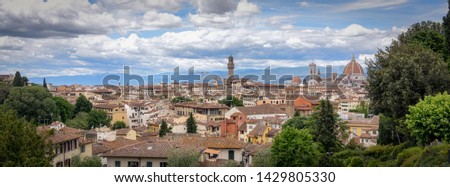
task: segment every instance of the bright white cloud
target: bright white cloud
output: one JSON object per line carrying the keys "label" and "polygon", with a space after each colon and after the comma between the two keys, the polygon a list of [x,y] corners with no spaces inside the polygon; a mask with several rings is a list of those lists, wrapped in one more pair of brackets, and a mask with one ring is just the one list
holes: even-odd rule
{"label": "bright white cloud", "polygon": [[242,0],[242,1],[238,3],[236,11],[235,15],[236,14],[238,16],[249,16],[257,14],[261,11],[260,10],[258,6],[256,4],[250,3],[246,0]]}

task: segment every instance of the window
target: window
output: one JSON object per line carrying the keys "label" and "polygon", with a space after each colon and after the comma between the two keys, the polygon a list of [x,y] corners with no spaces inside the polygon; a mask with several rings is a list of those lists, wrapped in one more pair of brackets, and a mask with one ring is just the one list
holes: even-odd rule
{"label": "window", "polygon": [[81,145],[80,147],[81,151],[80,149],[81,153],[83,153],[85,152],[85,145]]}
{"label": "window", "polygon": [[121,167],[121,161],[115,161],[115,167]]}
{"label": "window", "polygon": [[234,150],[229,150],[228,153],[228,159],[230,160],[234,160]]}
{"label": "window", "polygon": [[147,161],[146,166],[147,167],[153,167],[152,162],[151,161]]}
{"label": "window", "polygon": [[160,162],[160,167],[167,167],[168,165],[168,163],[166,162]]}
{"label": "window", "polygon": [[216,154],[209,154],[209,159],[214,159],[218,158],[218,155]]}
{"label": "window", "polygon": [[133,161],[129,161],[128,163],[128,167],[138,167],[139,166],[139,162]]}

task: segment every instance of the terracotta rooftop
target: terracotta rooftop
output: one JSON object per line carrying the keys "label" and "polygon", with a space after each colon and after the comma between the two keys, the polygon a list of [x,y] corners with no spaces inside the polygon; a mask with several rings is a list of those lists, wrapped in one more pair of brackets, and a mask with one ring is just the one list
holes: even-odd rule
{"label": "terracotta rooftop", "polygon": [[246,107],[236,107],[238,110],[248,116],[249,115],[253,115],[270,114],[287,114],[278,107],[271,105],[256,105],[258,106]]}
{"label": "terracotta rooftop", "polygon": [[242,124],[241,124],[238,129],[238,131],[242,131],[246,132],[247,130],[247,123],[246,122]]}
{"label": "terracotta rooftop", "polygon": [[271,129],[267,134],[268,137],[273,137],[277,135],[280,131],[282,129],[275,128],[273,129]]}
{"label": "terracotta rooftop", "polygon": [[49,127],[51,126],[40,126],[38,127],[37,128],[37,132],[41,134],[48,132],[52,130],[54,131],[54,134],[47,140],[50,140],[53,144],[60,143],[62,142],[80,138],[82,133],[84,132],[84,130],[67,127],[63,127],[59,129],[53,129]]}
{"label": "terracotta rooftop", "polygon": [[108,142],[98,142],[93,144],[93,155],[101,154],[111,150],[116,149],[129,145],[139,143],[140,141],[124,139],[125,138],[118,138],[114,141]]}
{"label": "terracotta rooftop", "polygon": [[211,103],[207,103],[189,102],[183,102],[185,103],[180,103],[173,105],[176,107],[184,107],[193,108],[210,109],[228,109],[228,107],[224,105]]}
{"label": "terracotta rooftop", "polygon": [[140,143],[127,146],[118,149],[112,150],[103,154],[102,153],[102,157],[116,157],[137,158],[167,158],[170,150],[170,147],[174,147],[169,143],[165,142],[140,142]]}
{"label": "terracotta rooftop", "polygon": [[272,145],[272,143],[269,143],[265,144],[249,144],[245,146],[245,153],[246,151],[249,155],[253,155],[262,150],[266,148],[270,148]]}
{"label": "terracotta rooftop", "polygon": [[265,117],[262,119],[270,124],[282,124],[286,119],[287,118],[281,117]]}
{"label": "terracotta rooftop", "polygon": [[116,104],[107,104],[101,103],[103,104],[96,104],[92,107],[94,108],[109,109],[111,109],[119,107],[123,107],[122,105]]}
{"label": "terracotta rooftop", "polygon": [[133,129],[126,128],[122,128],[122,129],[117,130],[116,135],[127,135],[130,131],[131,130]]}
{"label": "terracotta rooftop", "polygon": [[240,149],[244,148],[245,144],[235,139],[230,138],[226,137],[208,137],[184,136],[185,137],[180,137],[179,136],[177,140],[175,140],[178,144],[185,145],[195,146],[199,147],[201,146],[206,148],[217,149]]}
{"label": "terracotta rooftop", "polygon": [[143,126],[139,126],[141,127],[134,127],[133,130],[135,130],[137,132],[144,132],[148,130],[148,128]]}
{"label": "terracotta rooftop", "polygon": [[261,121],[249,132],[248,136],[251,137],[255,137],[262,136],[264,135],[264,131],[269,127],[267,126]]}

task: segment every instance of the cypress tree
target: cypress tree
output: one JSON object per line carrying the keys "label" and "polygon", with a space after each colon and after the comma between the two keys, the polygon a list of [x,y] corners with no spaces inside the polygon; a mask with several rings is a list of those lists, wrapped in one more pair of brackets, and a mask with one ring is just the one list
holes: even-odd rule
{"label": "cypress tree", "polygon": [[45,77],[43,80],[43,87],[46,88],[47,88],[47,85]]}
{"label": "cypress tree", "polygon": [[190,112],[189,117],[186,122],[187,129],[187,133],[191,133],[192,134],[197,133],[197,127],[196,122],[194,118],[192,112],[191,114]]}
{"label": "cypress tree", "polygon": [[22,77],[19,71],[16,71],[15,76],[13,82],[13,86],[19,87],[23,87],[24,84],[23,81]]}

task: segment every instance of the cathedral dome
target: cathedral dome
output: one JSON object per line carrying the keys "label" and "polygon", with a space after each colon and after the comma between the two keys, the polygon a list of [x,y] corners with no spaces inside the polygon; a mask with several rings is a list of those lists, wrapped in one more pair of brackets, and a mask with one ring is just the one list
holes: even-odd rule
{"label": "cathedral dome", "polygon": [[293,83],[301,83],[301,78],[298,76],[294,76],[292,80]]}
{"label": "cathedral dome", "polygon": [[352,60],[346,65],[344,69],[343,74],[349,75],[360,74],[364,74],[364,70],[360,64],[356,61],[354,56],[353,54]]}

